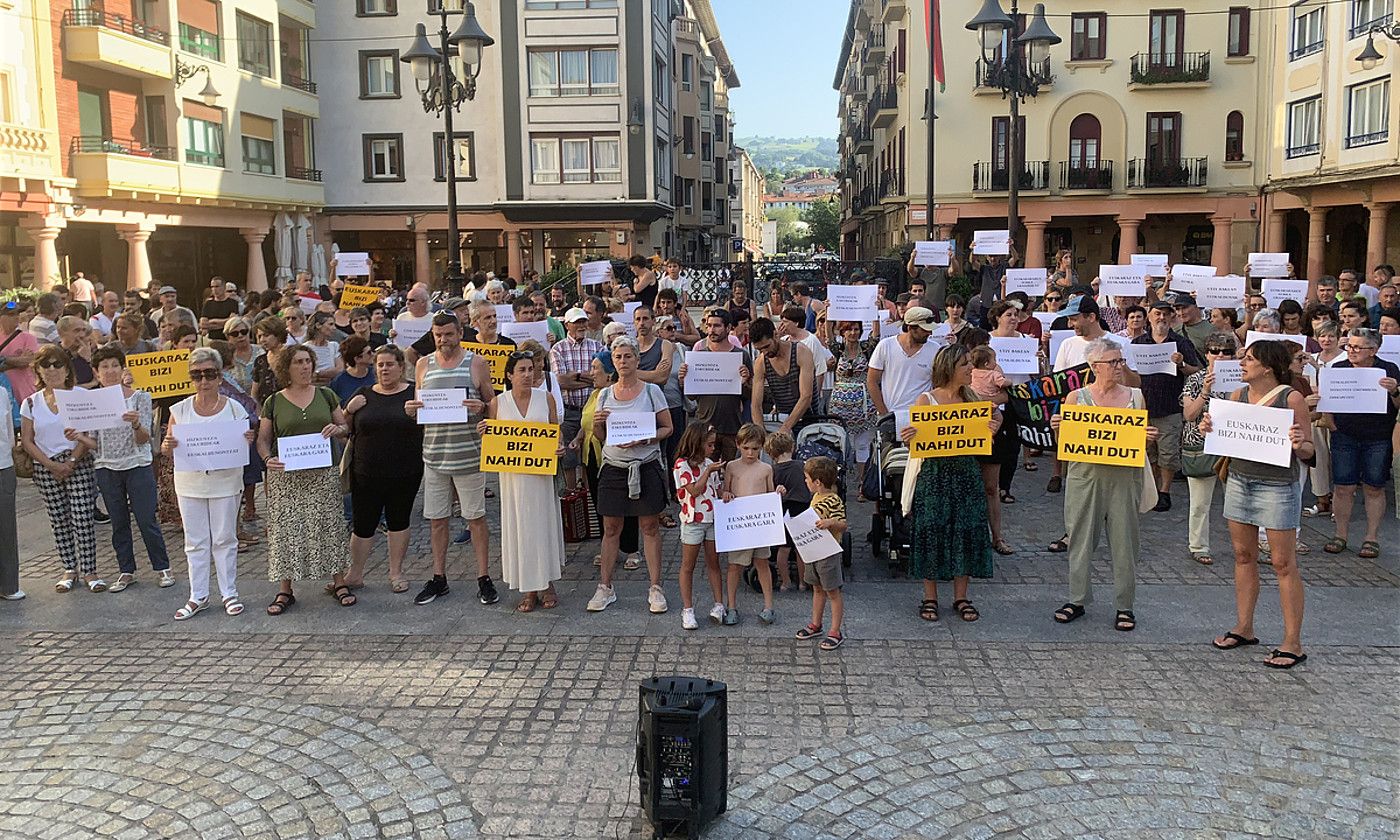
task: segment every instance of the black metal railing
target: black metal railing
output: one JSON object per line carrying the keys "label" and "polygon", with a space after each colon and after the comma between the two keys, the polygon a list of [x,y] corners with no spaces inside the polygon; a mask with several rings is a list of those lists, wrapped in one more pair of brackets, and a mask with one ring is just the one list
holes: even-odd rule
{"label": "black metal railing", "polygon": [[1383,142],[1388,139],[1388,129],[1381,129],[1381,130],[1373,132],[1348,136],[1346,142],[1348,148],[1363,146]]}
{"label": "black metal railing", "polygon": [[112,14],[96,9],[70,9],[63,14],[62,26],[97,26],[131,35],[155,43],[168,46],[170,42],[170,36],[168,32],[148,25],[141,21],[119,14]]}
{"label": "black metal railing", "polygon": [[286,165],[286,177],[290,179],[318,182],[322,181],[322,174],[321,170],[297,166]]}
{"label": "black metal railing", "polygon": [[1289,51],[1289,61],[1295,60],[1321,51],[1325,45],[1325,39],[1318,40],[1293,46]]}
{"label": "black metal railing", "polygon": [[[997,59],[990,62],[980,57],[975,60],[975,69],[976,87],[982,88],[1003,89],[1010,82],[1007,78],[1008,68],[1004,59]],[[1051,62],[1048,57],[1041,62],[1028,68],[1031,80],[1039,87],[1045,87],[1053,84],[1055,78],[1051,70]]]}
{"label": "black metal railing", "polygon": [[1128,162],[1127,184],[1128,188],[1197,188],[1206,186],[1208,172],[1207,157],[1168,160],[1133,159]]}
{"label": "black metal railing", "polygon": [[890,168],[881,173],[878,180],[878,196],[880,200],[893,196],[901,196],[905,194],[905,174],[903,168]]}
{"label": "black metal railing", "polygon": [[1309,143],[1286,147],[1285,152],[1285,157],[1289,159],[1313,155],[1320,153],[1320,142]]}
{"label": "black metal railing", "polygon": [[[1005,166],[991,162],[976,162],[973,168],[973,192],[1001,192],[1009,190],[1010,180],[1010,170]],[[1050,170],[1049,161],[1026,161],[1018,180],[1018,190],[1045,190],[1049,188]]]}
{"label": "black metal railing", "polygon": [[1099,160],[1092,163],[1068,161],[1061,161],[1060,167],[1059,189],[1064,190],[1111,190],[1113,185],[1113,161]]}
{"label": "black metal railing", "polygon": [[283,86],[292,87],[314,95],[317,91],[317,87],[316,83],[292,73],[284,71],[281,78],[281,82]]}
{"label": "black metal railing", "polygon": [[120,154],[139,157],[173,161],[177,158],[175,147],[149,145],[133,140],[117,140],[99,135],[83,135],[73,137],[70,146],[70,154],[87,153]]}
{"label": "black metal railing", "polygon": [[869,107],[871,111],[894,110],[898,108],[898,87],[893,83],[885,83],[875,87],[871,95]]}
{"label": "black metal railing", "polygon": [[1210,52],[1190,52],[1186,53],[1161,55],[1148,53],[1138,53],[1131,57],[1131,79],[1133,83],[1148,85],[1159,84],[1201,82],[1210,81]]}
{"label": "black metal railing", "polygon": [[1353,23],[1349,28],[1348,35],[1348,39],[1354,39],[1366,34],[1374,29],[1386,27],[1390,25],[1393,19],[1393,14],[1389,13],[1370,21]]}

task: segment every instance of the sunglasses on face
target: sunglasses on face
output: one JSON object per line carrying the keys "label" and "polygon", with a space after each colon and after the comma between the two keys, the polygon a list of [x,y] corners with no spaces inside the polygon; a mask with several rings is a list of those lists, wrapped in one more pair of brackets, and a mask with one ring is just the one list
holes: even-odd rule
{"label": "sunglasses on face", "polygon": [[1230,355],[1234,352],[1232,348],[1215,347],[1217,348],[1207,348],[1206,353],[1209,355]]}
{"label": "sunglasses on face", "polygon": [[1060,302],[1064,299],[1060,296],[1049,296],[1045,299],[1050,302]]}
{"label": "sunglasses on face", "polygon": [[227,332],[226,336],[233,338],[246,336],[249,335],[249,331],[245,329],[241,330],[236,330]]}
{"label": "sunglasses on face", "polygon": [[39,363],[39,368],[60,369],[65,368],[66,364],[61,361],[55,360],[48,360]]}
{"label": "sunglasses on face", "polygon": [[220,371],[209,369],[190,370],[190,376],[192,381],[201,381],[199,380],[212,381],[222,378]]}

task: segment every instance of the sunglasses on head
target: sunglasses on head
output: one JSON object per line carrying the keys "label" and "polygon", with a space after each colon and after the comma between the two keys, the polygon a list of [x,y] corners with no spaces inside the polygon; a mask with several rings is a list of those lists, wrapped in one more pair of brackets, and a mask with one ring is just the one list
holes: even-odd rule
{"label": "sunglasses on head", "polygon": [[514,351],[510,354],[510,358],[520,360],[525,359],[532,360],[535,356],[534,351]]}
{"label": "sunglasses on head", "polygon": [[211,381],[222,378],[220,371],[208,369],[190,370],[190,377],[192,381],[198,381],[202,380]]}

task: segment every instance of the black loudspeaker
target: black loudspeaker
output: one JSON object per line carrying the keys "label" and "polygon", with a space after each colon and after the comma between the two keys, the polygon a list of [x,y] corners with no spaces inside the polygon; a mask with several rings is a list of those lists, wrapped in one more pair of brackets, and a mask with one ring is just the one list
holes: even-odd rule
{"label": "black loudspeaker", "polygon": [[696,840],[702,827],[727,808],[727,687],[722,683],[697,677],[671,676],[650,678],[640,685],[637,745],[637,763],[642,807],[654,829],[654,839],[684,829],[691,840]]}

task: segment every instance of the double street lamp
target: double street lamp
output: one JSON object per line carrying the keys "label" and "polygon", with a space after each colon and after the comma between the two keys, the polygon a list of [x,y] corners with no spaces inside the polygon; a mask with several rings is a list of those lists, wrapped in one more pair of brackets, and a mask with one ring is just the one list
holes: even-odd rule
{"label": "double street lamp", "polygon": [[[428,38],[425,24],[419,22],[412,46],[400,59],[409,66],[426,113],[443,115],[445,132],[444,148],[440,152],[448,187],[448,236],[449,256],[444,281],[453,294],[460,294],[466,282],[462,271],[460,238],[457,221],[457,166],[453,116],[462,103],[474,99],[477,79],[481,69],[484,49],[493,45],[494,41],[479,25],[473,3],[460,0],[427,0],[429,14],[439,16],[438,46],[434,47]],[[459,16],[463,19],[454,32],[449,29],[449,19]]]}
{"label": "double street lamp", "polygon": [[1051,75],[1041,68],[1047,64],[1051,47],[1062,40],[1047,26],[1044,3],[1035,4],[1031,20],[1022,33],[1017,36],[1018,22],[1017,0],[1012,0],[1010,15],[1002,10],[999,0],[984,0],[983,6],[976,16],[965,25],[967,29],[977,32],[986,69],[985,85],[999,89],[1010,104],[1010,120],[1008,132],[1008,228],[1013,244],[1020,228],[1019,189],[1024,163],[1022,130],[1019,124],[1019,105],[1024,98],[1037,96],[1040,87],[1053,81]]}

